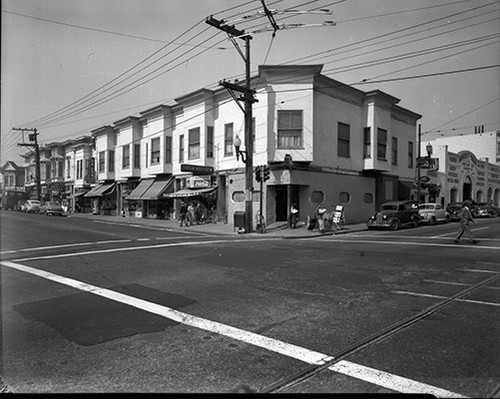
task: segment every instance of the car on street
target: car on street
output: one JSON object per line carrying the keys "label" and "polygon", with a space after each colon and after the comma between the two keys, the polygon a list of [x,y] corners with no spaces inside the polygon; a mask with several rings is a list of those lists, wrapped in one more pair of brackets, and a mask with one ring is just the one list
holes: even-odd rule
{"label": "car on street", "polygon": [[24,211],[28,213],[39,213],[40,208],[41,204],[40,201],[36,200],[27,200],[25,204],[25,209]]}
{"label": "car on street", "polygon": [[420,220],[420,216],[415,202],[409,201],[392,201],[381,204],[380,209],[373,215],[370,218],[367,222],[368,229],[372,229],[387,228],[391,230],[397,230],[401,227],[408,226],[417,227]]}
{"label": "car on street", "polygon": [[476,217],[495,217],[499,216],[500,212],[499,208],[496,206],[490,203],[478,203],[476,208],[473,211],[473,216]]}
{"label": "car on street", "polygon": [[450,223],[450,214],[440,204],[434,203],[423,203],[419,205],[419,209],[418,211],[421,218],[419,223],[423,223],[433,225],[439,222]]}
{"label": "car on street", "polygon": [[52,216],[56,215],[60,216],[64,216],[64,212],[59,202],[54,202],[50,201],[52,202],[45,202],[40,208],[39,213],[42,215],[48,215]]}

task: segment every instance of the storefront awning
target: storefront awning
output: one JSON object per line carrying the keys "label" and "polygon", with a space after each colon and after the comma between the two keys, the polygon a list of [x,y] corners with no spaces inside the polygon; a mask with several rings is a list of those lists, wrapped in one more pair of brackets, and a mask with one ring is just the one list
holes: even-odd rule
{"label": "storefront awning", "polygon": [[217,186],[214,187],[198,189],[186,189],[180,190],[176,192],[167,194],[164,194],[163,197],[168,198],[180,198],[191,197],[201,195],[207,195],[211,194],[217,190]]}
{"label": "storefront awning", "polygon": [[399,180],[399,183],[407,189],[411,191],[412,190],[418,190],[418,186],[413,182],[411,181],[407,181]]}
{"label": "storefront awning", "polygon": [[112,183],[103,183],[99,184],[92,189],[88,192],[84,194],[84,197],[100,197],[104,195],[110,194],[114,189],[115,188],[115,184],[114,182]]}
{"label": "storefront awning", "polygon": [[128,200],[141,200],[141,196],[147,191],[154,181],[153,177],[148,179],[142,179],[139,183],[129,195],[125,197]]}
{"label": "storefront awning", "polygon": [[160,198],[164,198],[166,197],[161,195],[164,194],[168,191],[172,192],[173,184],[176,178],[172,178],[168,179],[155,179],[148,189],[142,194],[141,199],[144,200],[157,200]]}

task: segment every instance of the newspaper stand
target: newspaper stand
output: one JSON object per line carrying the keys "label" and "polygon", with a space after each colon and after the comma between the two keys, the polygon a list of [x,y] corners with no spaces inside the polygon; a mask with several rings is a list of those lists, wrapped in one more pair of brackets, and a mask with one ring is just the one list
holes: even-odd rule
{"label": "newspaper stand", "polygon": [[345,218],[344,207],[340,205],[337,205],[333,213],[333,222],[337,228],[337,229],[341,229],[345,222]]}

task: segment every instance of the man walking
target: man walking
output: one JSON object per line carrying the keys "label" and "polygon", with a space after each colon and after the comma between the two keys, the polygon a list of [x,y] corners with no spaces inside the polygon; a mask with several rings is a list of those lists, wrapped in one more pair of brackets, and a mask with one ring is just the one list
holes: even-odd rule
{"label": "man walking", "polygon": [[464,233],[470,238],[472,244],[476,244],[480,241],[474,238],[471,231],[469,226],[470,222],[475,223],[470,209],[471,201],[465,201],[460,213],[460,225],[458,233],[456,239],[453,241],[458,244],[461,237]]}

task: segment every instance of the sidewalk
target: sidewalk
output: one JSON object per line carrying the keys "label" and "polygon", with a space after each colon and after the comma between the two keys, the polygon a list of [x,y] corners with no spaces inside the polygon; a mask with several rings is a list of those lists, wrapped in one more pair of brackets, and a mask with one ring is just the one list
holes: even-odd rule
{"label": "sidewalk", "polygon": [[83,218],[119,224],[130,225],[136,225],[146,226],[157,229],[163,229],[173,231],[181,231],[187,233],[197,233],[215,235],[238,235],[242,237],[254,237],[258,236],[263,237],[300,238],[307,238],[328,235],[335,235],[368,230],[365,223],[351,224],[344,225],[341,230],[328,231],[324,233],[320,233],[316,228],[314,231],[308,231],[305,224],[295,229],[288,228],[286,222],[277,222],[267,226],[266,233],[254,232],[247,234],[239,234],[237,229],[233,229],[233,224],[229,223],[225,224],[221,222],[179,227],[178,220],[164,220],[143,218],[112,216],[95,215],[87,213],[73,213],[67,216],[69,218]]}

